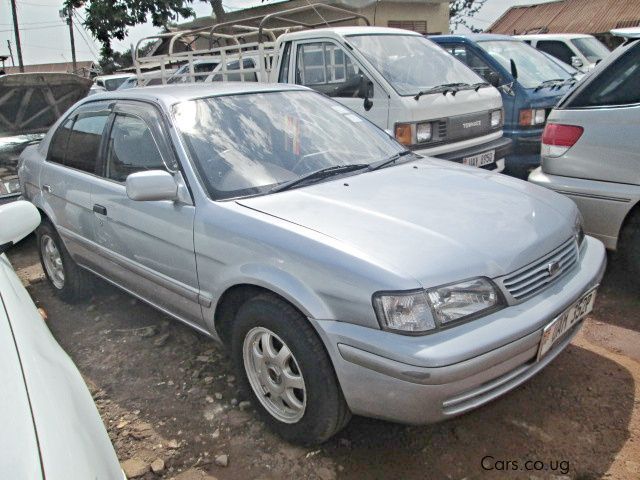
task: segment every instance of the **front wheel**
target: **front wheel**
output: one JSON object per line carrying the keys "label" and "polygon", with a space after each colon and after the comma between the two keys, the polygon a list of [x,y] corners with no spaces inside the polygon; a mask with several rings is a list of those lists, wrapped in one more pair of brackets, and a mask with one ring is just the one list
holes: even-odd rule
{"label": "front wheel", "polygon": [[348,422],[350,413],[344,399],[327,352],[308,320],[289,304],[274,296],[263,294],[248,301],[238,310],[232,336],[232,356],[241,380],[241,385],[251,396],[265,422],[277,433],[287,441],[306,445],[317,444],[326,440],[343,428]]}

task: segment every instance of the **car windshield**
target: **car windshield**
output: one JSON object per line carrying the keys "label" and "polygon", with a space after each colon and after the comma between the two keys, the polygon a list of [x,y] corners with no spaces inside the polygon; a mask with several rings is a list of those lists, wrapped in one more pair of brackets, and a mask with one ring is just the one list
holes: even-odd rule
{"label": "car windshield", "polygon": [[546,82],[553,80],[567,80],[572,76],[554,61],[550,59],[542,52],[521,41],[501,40],[492,40],[480,42],[481,47],[508,71],[510,71],[510,60],[514,60],[518,74],[518,81],[524,88],[535,88]]}
{"label": "car windshield", "polygon": [[104,81],[104,85],[107,90],[110,91],[116,90],[119,86],[127,80],[127,77],[118,77],[120,78],[105,79]]}
{"label": "car windshield", "polygon": [[174,121],[211,197],[216,200],[266,193],[275,187],[329,167],[370,164],[390,157],[405,149],[383,131],[346,108],[316,92],[304,91],[280,91],[209,97],[186,101],[175,105],[173,109]]}
{"label": "car windshield", "polygon": [[458,83],[476,84],[484,81],[480,77],[459,61],[429,40],[421,36],[413,35],[357,35],[349,36],[348,39],[386,79],[400,95],[415,95],[419,92],[445,84]]}
{"label": "car windshield", "polygon": [[605,58],[610,52],[605,45],[595,38],[591,37],[585,37],[583,38],[576,38],[571,40],[576,47],[590,62],[594,63]]}

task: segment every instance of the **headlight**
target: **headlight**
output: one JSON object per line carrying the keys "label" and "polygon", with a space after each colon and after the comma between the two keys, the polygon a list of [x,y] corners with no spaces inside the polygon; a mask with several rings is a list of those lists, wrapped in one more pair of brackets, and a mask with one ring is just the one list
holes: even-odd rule
{"label": "headlight", "polygon": [[522,126],[530,126],[543,125],[546,120],[546,111],[543,109],[521,109],[519,115],[519,124]]}
{"label": "headlight", "polygon": [[403,145],[410,146],[414,143],[413,140],[412,125],[407,123],[395,123],[394,135],[396,140]]}
{"label": "headlight", "polygon": [[385,329],[410,333],[425,333],[440,327],[445,327],[454,322],[476,318],[495,310],[502,305],[502,298],[491,281],[483,277],[422,291],[388,293],[382,293],[374,295],[374,307],[379,320]]}
{"label": "headlight", "polygon": [[400,292],[392,294],[386,294],[382,293],[374,296],[374,308],[379,320],[385,329],[408,332],[420,333],[435,329],[435,325],[432,313],[425,292],[421,290],[420,291],[404,292]]}
{"label": "headlight", "polygon": [[422,143],[430,141],[432,137],[432,127],[431,123],[420,123],[416,125],[416,135],[417,143]]}
{"label": "headlight", "polygon": [[495,128],[499,127],[502,123],[502,110],[500,109],[501,110],[496,110],[492,112],[491,113],[491,119],[490,125],[491,123],[491,128]]}
{"label": "headlight", "polygon": [[584,241],[585,235],[583,227],[583,218],[580,212],[578,212],[575,222],[574,227],[574,236],[576,240],[578,247],[580,247]]}
{"label": "headlight", "polygon": [[10,179],[2,180],[0,186],[0,194],[7,195],[20,193],[21,190],[19,180],[18,178],[12,178]]}

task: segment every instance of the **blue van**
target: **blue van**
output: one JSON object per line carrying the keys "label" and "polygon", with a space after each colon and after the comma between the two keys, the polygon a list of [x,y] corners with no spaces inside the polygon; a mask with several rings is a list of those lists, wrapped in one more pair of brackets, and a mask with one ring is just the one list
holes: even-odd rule
{"label": "blue van", "polygon": [[429,36],[430,40],[434,41],[477,73],[488,82],[497,87],[502,95],[505,114],[504,135],[511,138],[513,142],[513,151],[506,159],[505,173],[521,178],[526,179],[529,172],[540,165],[541,138],[547,116],[551,110],[576,82],[576,73],[568,66],[564,67],[540,51],[517,39],[508,36],[493,34],[468,34],[466,35],[447,35]]}

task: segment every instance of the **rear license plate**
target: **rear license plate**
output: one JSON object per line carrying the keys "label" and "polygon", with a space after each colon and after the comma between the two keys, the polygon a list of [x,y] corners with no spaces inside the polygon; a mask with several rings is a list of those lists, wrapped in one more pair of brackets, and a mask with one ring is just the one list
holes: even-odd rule
{"label": "rear license plate", "polygon": [[573,327],[579,321],[592,311],[596,296],[597,287],[589,291],[545,327],[543,333],[539,346],[537,360],[541,359],[563,335]]}
{"label": "rear license plate", "polygon": [[464,157],[462,163],[465,165],[476,167],[481,167],[493,163],[495,160],[495,149],[487,152],[480,154],[468,157]]}

